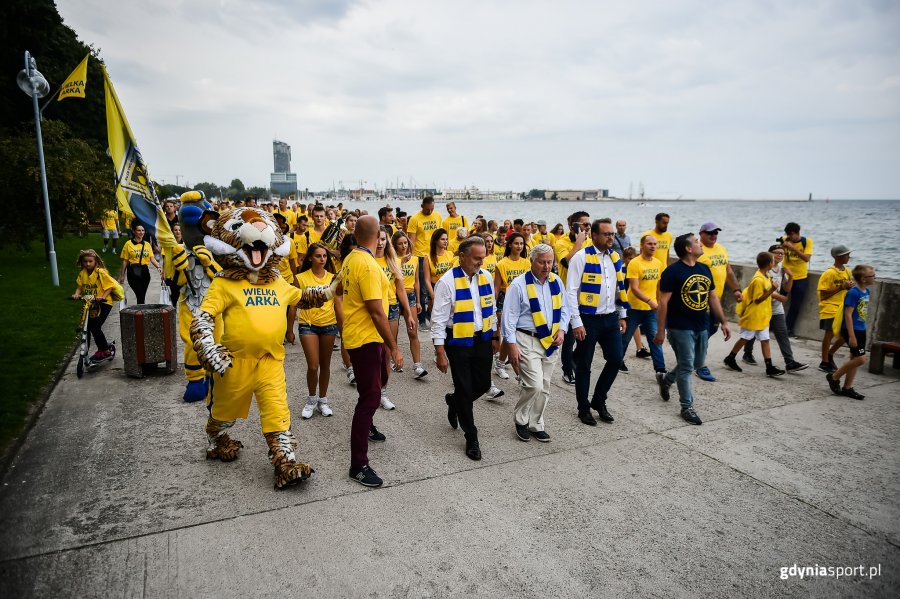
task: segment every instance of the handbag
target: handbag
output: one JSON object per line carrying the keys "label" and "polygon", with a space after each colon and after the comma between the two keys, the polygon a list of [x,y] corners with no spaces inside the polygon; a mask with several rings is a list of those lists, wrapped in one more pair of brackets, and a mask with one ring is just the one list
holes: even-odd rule
{"label": "handbag", "polygon": [[171,303],[170,295],[170,291],[168,286],[164,281],[161,285],[160,296],[159,303],[167,305]]}

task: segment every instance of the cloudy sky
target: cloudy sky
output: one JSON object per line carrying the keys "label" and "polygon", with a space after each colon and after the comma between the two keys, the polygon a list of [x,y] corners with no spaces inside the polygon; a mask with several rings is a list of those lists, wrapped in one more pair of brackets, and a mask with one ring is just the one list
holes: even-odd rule
{"label": "cloudy sky", "polygon": [[272,166],[272,138],[289,142],[302,189],[323,190],[339,183],[382,187],[397,180],[438,187],[477,186],[482,189],[603,188],[624,197],[640,183],[654,197],[741,198],[884,198],[900,198],[900,3],[891,0],[751,1],[719,0],[534,1],[170,0],[57,0],[62,17],[84,41],[99,47],[154,179],[226,182],[237,176],[249,185],[266,185]]}

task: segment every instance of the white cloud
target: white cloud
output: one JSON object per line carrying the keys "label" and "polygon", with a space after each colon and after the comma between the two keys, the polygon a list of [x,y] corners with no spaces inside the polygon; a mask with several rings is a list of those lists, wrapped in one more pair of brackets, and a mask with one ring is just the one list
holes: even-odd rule
{"label": "white cloud", "polygon": [[441,185],[512,189],[565,186],[603,186],[624,195],[631,180],[642,180],[649,191],[674,191],[688,197],[785,197],[813,190],[831,197],[897,197],[900,186],[900,45],[900,9],[892,2],[845,3],[837,0],[806,3],[752,2],[547,2],[529,1],[349,2],[268,0],[120,1],[113,13],[101,0],[59,0],[60,13],[85,41],[99,46],[151,169],[156,178],[227,181],[234,177],[264,185],[271,167],[271,138],[290,142],[301,185],[318,190],[340,179],[381,184],[398,176]]}

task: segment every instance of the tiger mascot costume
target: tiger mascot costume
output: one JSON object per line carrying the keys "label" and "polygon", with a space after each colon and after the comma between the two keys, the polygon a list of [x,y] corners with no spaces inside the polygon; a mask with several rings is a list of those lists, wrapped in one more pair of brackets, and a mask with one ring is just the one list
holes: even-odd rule
{"label": "tiger mascot costume", "polygon": [[[306,480],[314,469],[296,459],[297,441],[290,429],[291,421],[285,380],[283,340],[286,332],[286,307],[295,305],[306,309],[320,306],[334,296],[338,278],[329,286],[300,289],[289,284],[279,274],[279,263],[289,252],[292,241],[285,236],[270,213],[254,208],[238,208],[220,213],[205,211],[199,223],[206,233],[204,241],[222,269],[216,274],[192,322],[190,333],[193,345],[200,362],[207,371],[218,373],[208,403],[209,416],[206,427],[208,459],[217,459],[227,462],[236,459],[243,445],[225,432],[234,425],[236,418],[248,418],[251,399],[255,395],[260,414],[261,426],[269,449],[268,456],[274,466],[275,489]],[[219,344],[214,337],[215,321],[219,316],[223,320],[224,330]]]}

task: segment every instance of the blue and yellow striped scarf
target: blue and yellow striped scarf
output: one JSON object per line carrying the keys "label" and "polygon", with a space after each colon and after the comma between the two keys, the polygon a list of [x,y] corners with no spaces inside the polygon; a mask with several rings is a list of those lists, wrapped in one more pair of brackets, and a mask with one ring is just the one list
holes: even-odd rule
{"label": "blue and yellow striped scarf", "polygon": [[[472,346],[474,342],[475,331],[474,326],[474,302],[467,278],[462,268],[458,266],[452,269],[455,291],[451,335],[447,340],[447,344],[453,346]],[[480,335],[482,340],[490,340],[493,335],[492,326],[492,320],[494,312],[493,291],[490,279],[483,270],[479,270],[478,277],[478,284],[482,322],[482,328]]]}
{"label": "blue and yellow striped scarf", "polygon": [[553,342],[560,327],[562,300],[562,293],[558,277],[550,272],[548,279],[552,298],[552,325],[548,327],[538,299],[534,276],[531,271],[526,271],[525,278],[529,305],[538,337],[548,357],[552,355],[557,349]]}
{"label": "blue and yellow striped scarf", "polygon": [[[585,265],[578,296],[579,310],[580,314],[596,314],[601,298],[602,277],[601,256],[592,244],[585,249]],[[627,298],[625,280],[625,273],[621,259],[615,251],[610,249],[605,252],[609,255],[615,267],[617,282],[617,295],[615,304],[626,309],[630,308]]]}

